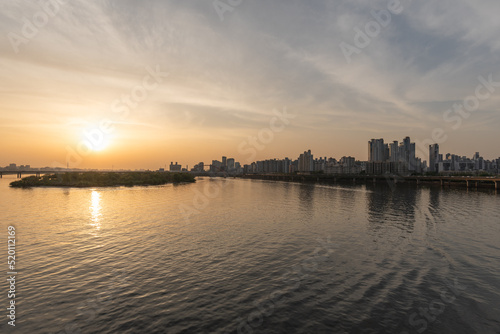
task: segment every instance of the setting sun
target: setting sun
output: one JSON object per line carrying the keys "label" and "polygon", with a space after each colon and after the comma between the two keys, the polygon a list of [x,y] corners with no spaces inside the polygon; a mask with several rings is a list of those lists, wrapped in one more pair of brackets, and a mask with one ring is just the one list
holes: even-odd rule
{"label": "setting sun", "polygon": [[85,129],[82,133],[81,139],[83,144],[91,151],[95,152],[99,152],[104,150],[110,146],[111,142],[111,135],[104,132],[97,128],[88,128],[90,129]]}

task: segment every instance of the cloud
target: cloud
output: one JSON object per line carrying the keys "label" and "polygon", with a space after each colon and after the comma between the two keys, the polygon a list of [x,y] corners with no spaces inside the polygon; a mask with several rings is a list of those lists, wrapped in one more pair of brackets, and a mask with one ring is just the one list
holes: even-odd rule
{"label": "cloud", "polygon": [[[496,16],[500,9],[498,1],[445,0],[438,2],[402,1],[403,13],[391,16],[391,22],[358,54],[353,54],[351,64],[347,63],[339,46],[341,42],[354,44],[355,28],[364,29],[366,23],[375,20],[370,12],[386,9],[388,1],[300,1],[245,1],[220,20],[210,1],[104,1],[73,1],[61,6],[60,10],[16,55],[7,37],[9,32],[21,33],[24,17],[29,19],[42,9],[38,3],[24,1],[4,3],[0,19],[0,26],[4,37],[0,43],[0,90],[4,97],[0,120],[8,120],[12,112],[39,113],[62,124],[76,117],[91,120],[113,116],[109,106],[119,95],[127,93],[142,80],[146,66],[159,66],[171,75],[124,121],[169,129],[176,127],[202,132],[209,139],[215,129],[241,129],[242,137],[267,125],[272,109],[285,106],[301,116],[301,121],[291,126],[298,135],[318,134],[325,136],[335,129],[353,132],[349,140],[363,144],[370,138],[357,138],[362,131],[381,134],[407,130],[408,135],[420,136],[443,124],[442,113],[454,103],[473,93],[479,76],[491,74],[500,82],[497,57],[500,41],[497,37],[500,24]],[[500,98],[493,96],[463,124],[495,134],[498,129],[494,120]],[[486,144],[477,140],[477,147]],[[493,155],[494,146],[487,149]]]}

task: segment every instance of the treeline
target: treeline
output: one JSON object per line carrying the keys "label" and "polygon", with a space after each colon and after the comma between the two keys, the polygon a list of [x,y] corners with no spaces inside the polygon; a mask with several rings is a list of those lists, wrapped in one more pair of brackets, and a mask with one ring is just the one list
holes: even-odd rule
{"label": "treeline", "polygon": [[121,186],[158,185],[170,183],[191,182],[195,182],[195,177],[188,173],[149,172],[87,172],[83,173],[79,172],[67,172],[63,174],[47,174],[40,177],[34,176],[26,177],[20,180],[10,183],[10,187],[39,187],[43,186],[66,187],[98,187]]}

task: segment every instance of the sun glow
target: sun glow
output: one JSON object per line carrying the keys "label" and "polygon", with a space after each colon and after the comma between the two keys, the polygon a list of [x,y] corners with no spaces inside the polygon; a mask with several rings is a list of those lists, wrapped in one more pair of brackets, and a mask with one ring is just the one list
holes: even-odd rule
{"label": "sun glow", "polygon": [[105,150],[109,146],[110,142],[109,140],[104,140],[103,142],[97,145],[93,143],[92,150],[97,152]]}
{"label": "sun glow", "polygon": [[96,152],[102,151],[109,147],[111,143],[111,135],[100,130],[96,128],[90,128],[92,129],[87,129],[83,131],[82,136],[82,140],[86,147],[87,146],[89,150]]}

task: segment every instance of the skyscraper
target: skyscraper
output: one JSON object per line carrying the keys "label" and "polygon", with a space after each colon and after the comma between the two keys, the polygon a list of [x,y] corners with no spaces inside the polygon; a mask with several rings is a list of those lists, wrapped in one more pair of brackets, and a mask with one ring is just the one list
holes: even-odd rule
{"label": "skyscraper", "polygon": [[371,139],[368,143],[368,160],[369,162],[373,162],[374,161],[373,156],[373,152],[375,139]]}
{"label": "skyscraper", "polygon": [[313,159],[313,155],[311,154],[311,150],[307,150],[309,151],[305,151],[302,155],[301,153],[298,160],[298,170],[301,172],[309,172],[313,171],[314,163]]}
{"label": "skyscraper", "polygon": [[409,166],[410,160],[410,150],[411,142],[410,137],[406,136],[403,141],[404,153],[404,162],[408,164]]}
{"label": "skyscraper", "polygon": [[235,167],[235,159],[233,158],[228,158],[227,161],[227,170],[232,171]]}
{"label": "skyscraper", "polygon": [[398,162],[399,160],[399,146],[398,141],[392,141],[394,142],[389,144],[390,156],[390,162]]}
{"label": "skyscraper", "polygon": [[368,142],[368,161],[373,162],[383,162],[387,160],[388,159],[389,149],[387,144],[384,144],[384,139],[372,139],[372,140]]}
{"label": "skyscraper", "polygon": [[437,165],[439,161],[439,144],[431,144],[433,145],[429,145],[429,171],[432,172],[438,172]]}
{"label": "skyscraper", "polygon": [[408,168],[410,171],[414,171],[417,170],[416,148],[416,144],[414,143],[410,143],[409,154]]}

